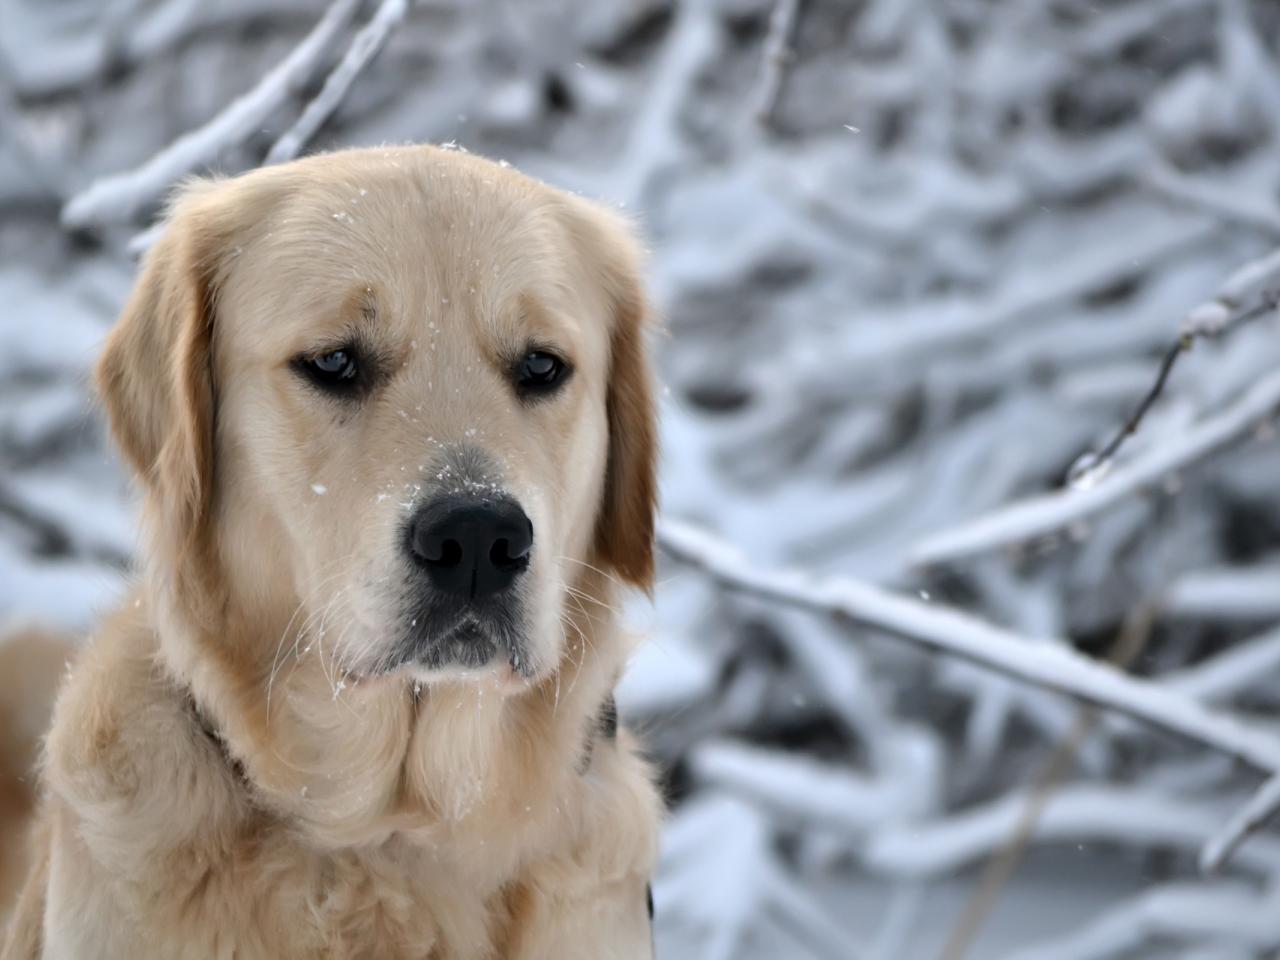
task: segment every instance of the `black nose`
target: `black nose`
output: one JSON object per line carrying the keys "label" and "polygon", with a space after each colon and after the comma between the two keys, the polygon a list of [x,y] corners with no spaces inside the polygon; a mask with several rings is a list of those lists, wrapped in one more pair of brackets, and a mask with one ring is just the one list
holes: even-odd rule
{"label": "black nose", "polygon": [[409,525],[409,549],[416,562],[425,569],[434,587],[445,593],[475,601],[487,598],[507,589],[528,566],[533,537],[532,523],[519,505],[509,498],[487,499],[444,497],[428,503],[419,510]]}

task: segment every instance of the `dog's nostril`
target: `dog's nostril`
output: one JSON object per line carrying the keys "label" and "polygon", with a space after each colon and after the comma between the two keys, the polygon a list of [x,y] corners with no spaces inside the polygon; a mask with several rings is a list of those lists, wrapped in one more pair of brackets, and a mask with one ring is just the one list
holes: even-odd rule
{"label": "dog's nostril", "polygon": [[492,546],[489,553],[490,561],[496,566],[503,569],[519,568],[527,564],[528,546],[518,547],[513,551],[511,542],[506,538],[499,538]]}
{"label": "dog's nostril", "polygon": [[408,525],[406,545],[412,558],[422,567],[436,590],[474,602],[483,600],[507,590],[528,570],[534,537],[531,521],[517,503],[508,497],[477,499],[461,497],[441,497],[421,507]]}
{"label": "dog's nostril", "polygon": [[456,566],[463,560],[463,549],[460,543],[454,539],[445,539],[440,541],[438,547],[433,550],[429,547],[424,553],[423,559],[434,565],[449,567]]}

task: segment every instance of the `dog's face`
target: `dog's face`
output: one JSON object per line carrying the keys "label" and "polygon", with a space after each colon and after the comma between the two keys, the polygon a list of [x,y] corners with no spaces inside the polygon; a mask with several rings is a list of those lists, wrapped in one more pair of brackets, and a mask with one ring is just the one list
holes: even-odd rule
{"label": "dog's face", "polygon": [[[245,607],[293,614],[279,640],[313,646],[345,683],[398,673],[424,682],[444,676],[496,674],[515,687],[553,671],[561,659],[576,582],[591,569],[647,588],[652,568],[653,414],[643,348],[643,312],[632,245],[616,222],[597,209],[481,159],[425,148],[346,152],[187,190],[104,356],[98,378],[121,445],[149,485],[160,565],[174,568],[173,602],[196,611],[219,592]],[[277,635],[260,656],[278,662]]]}

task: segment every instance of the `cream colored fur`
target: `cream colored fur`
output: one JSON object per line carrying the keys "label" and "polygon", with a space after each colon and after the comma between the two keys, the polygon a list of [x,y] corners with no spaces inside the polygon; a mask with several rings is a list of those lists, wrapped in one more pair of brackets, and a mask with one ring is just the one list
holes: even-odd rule
{"label": "cream colored fur", "polygon": [[[32,868],[10,924],[3,960],[34,958],[584,958],[647,958],[652,954],[645,890],[654,862],[661,803],[629,734],[602,736],[597,721],[628,653],[614,616],[620,587],[651,585],[655,438],[636,252],[622,225],[600,209],[476,157],[415,146],[336,153],[184,189],[104,354],[97,378],[118,442],[142,482],[148,548],[140,585],[94,635],[59,696],[47,746]],[[492,457],[536,528],[528,597],[533,674],[434,675],[370,670],[395,627],[397,525],[440,479],[442,451],[470,445]],[[391,372],[362,407],[340,410],[298,380],[292,358],[331,344],[355,326],[376,345]],[[531,340],[551,341],[571,356],[575,374],[555,401],[522,406],[505,382],[505,357]]]}

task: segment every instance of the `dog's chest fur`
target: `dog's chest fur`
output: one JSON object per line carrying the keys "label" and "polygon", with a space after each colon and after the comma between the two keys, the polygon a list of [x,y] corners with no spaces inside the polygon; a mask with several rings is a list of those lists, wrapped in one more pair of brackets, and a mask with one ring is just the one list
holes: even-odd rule
{"label": "dog's chest fur", "polygon": [[[485,897],[465,887],[447,883],[445,874],[426,852],[393,842],[369,851],[326,854],[308,852],[286,837],[246,835],[226,849],[191,844],[153,855],[148,871],[130,875],[69,878],[59,884],[56,860],[51,895],[77,901],[75,915],[100,918],[93,928],[61,923],[49,945],[52,956],[160,956],[177,958],[360,957],[467,960],[497,956],[510,918],[502,890]],[[74,857],[65,865],[83,871],[87,858]],[[117,917],[103,929],[101,917]]]}
{"label": "dog's chest fur", "polygon": [[[535,795],[519,798],[528,822],[514,822],[487,838],[447,824],[382,832],[365,842],[328,850],[287,819],[264,808],[240,770],[182,693],[159,674],[143,640],[128,636],[93,645],[63,693],[49,746],[49,816],[53,835],[49,896],[63,920],[49,934],[49,955],[201,957],[361,957],[469,960],[508,956],[506,943],[520,936],[522,908],[542,869],[563,885],[562,875],[588,888],[610,883],[648,858],[653,837],[619,833],[618,823],[652,822],[652,794],[642,768],[615,742],[597,744],[588,769],[568,770],[577,792],[559,792],[549,806]],[[568,838],[562,850],[538,849],[539,838],[555,834]],[[580,872],[584,853],[600,865],[593,874]]]}

